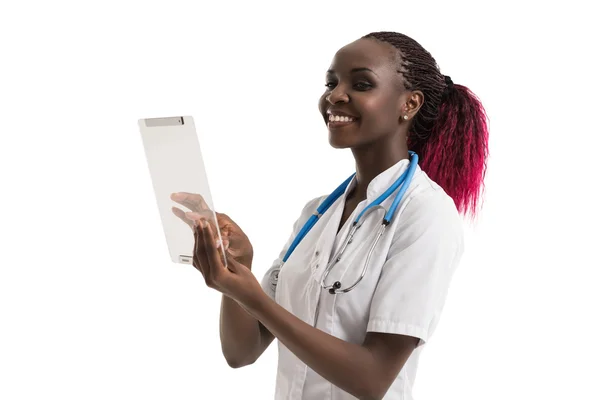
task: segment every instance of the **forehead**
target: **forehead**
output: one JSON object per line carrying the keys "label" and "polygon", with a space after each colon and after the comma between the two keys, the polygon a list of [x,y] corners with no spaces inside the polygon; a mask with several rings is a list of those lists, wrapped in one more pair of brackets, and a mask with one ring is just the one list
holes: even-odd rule
{"label": "forehead", "polygon": [[369,68],[378,74],[383,73],[387,75],[395,74],[397,69],[397,64],[399,60],[399,56],[397,50],[391,45],[372,39],[360,39],[341,48],[334,56],[330,69],[337,73],[346,73],[356,68]]}

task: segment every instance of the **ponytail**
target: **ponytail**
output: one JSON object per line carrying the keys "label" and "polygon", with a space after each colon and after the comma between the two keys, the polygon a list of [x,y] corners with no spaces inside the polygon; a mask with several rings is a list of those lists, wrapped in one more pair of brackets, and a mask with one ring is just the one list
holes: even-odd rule
{"label": "ponytail", "polygon": [[477,212],[484,186],[484,180],[487,168],[488,148],[488,119],[480,100],[467,87],[460,85],[454,85],[449,78],[445,78],[449,85],[441,100],[438,110],[437,117],[426,137],[410,134],[409,139],[409,148],[419,155],[421,169],[434,181],[443,188],[454,201],[457,208],[460,213],[474,216]]}
{"label": "ponytail", "polygon": [[395,32],[374,32],[362,37],[390,44],[398,50],[399,60],[398,71],[402,76],[405,88],[409,90],[420,90],[424,95],[424,102],[412,121],[408,138],[408,148],[419,155],[421,169],[451,197],[460,213],[475,216],[480,202],[487,165],[488,149],[488,123],[486,113],[479,99],[465,86],[455,85],[449,77],[442,75],[436,62],[429,52],[413,39],[403,34]]}

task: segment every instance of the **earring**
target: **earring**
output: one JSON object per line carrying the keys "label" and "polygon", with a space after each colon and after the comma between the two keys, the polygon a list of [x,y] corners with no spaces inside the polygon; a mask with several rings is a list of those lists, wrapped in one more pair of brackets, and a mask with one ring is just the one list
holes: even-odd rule
{"label": "earring", "polygon": [[404,115],[403,118],[404,120],[408,120],[409,116],[408,118],[408,115]]}

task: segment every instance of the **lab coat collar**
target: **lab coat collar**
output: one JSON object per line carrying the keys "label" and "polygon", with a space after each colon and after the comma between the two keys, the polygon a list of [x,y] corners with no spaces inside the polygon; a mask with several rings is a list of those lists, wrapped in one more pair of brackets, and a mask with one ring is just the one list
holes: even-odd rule
{"label": "lab coat collar", "polygon": [[[410,165],[410,158],[406,159],[403,159],[382,172],[373,179],[369,184],[367,188],[367,202],[370,203],[378,197],[390,187],[402,174]],[[356,186],[356,176],[354,176],[350,183],[345,190],[344,197]],[[419,171],[420,169],[418,165],[415,171],[415,176]]]}

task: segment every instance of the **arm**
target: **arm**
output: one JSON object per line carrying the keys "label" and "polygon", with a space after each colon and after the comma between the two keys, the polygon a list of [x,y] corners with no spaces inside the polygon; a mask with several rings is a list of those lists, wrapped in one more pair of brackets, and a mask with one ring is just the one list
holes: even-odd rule
{"label": "arm", "polygon": [[268,295],[262,295],[258,301],[249,308],[249,312],[265,326],[274,336],[300,359],[321,376],[340,388],[360,399],[381,399],[387,391],[417,344],[419,339],[410,336],[378,333],[368,333],[362,345],[353,344],[330,335],[307,324],[277,304]]}
{"label": "arm", "polygon": [[409,206],[405,210],[404,228],[392,244],[372,301],[366,338],[360,345],[347,342],[319,330],[301,320],[276,303],[263,289],[250,270],[229,256],[228,268],[224,268],[209,225],[204,224],[196,230],[195,262],[205,278],[207,286],[221,292],[238,303],[302,361],[320,375],[343,390],[361,399],[378,399],[383,397],[415,348],[422,342],[429,340],[441,311],[450,279],[462,252],[462,235],[460,222],[452,201],[442,197],[443,203],[428,203],[414,205],[421,211],[433,209],[437,212],[408,212]]}
{"label": "arm", "polygon": [[222,297],[220,321],[220,333],[222,352],[229,366],[233,368],[239,368],[254,363],[262,354],[274,339],[274,337],[257,319],[252,316],[234,300],[224,295]]}
{"label": "arm", "polygon": [[424,196],[417,202],[413,200],[405,210],[403,229],[399,231],[392,244],[371,304],[366,337],[362,344],[352,344],[325,333],[302,321],[264,295],[258,296],[255,302],[244,303],[248,310],[292,352],[318,374],[343,390],[361,399],[379,399],[383,397],[416,347],[430,339],[441,311],[451,277],[462,252],[462,227],[451,199],[438,195]]}
{"label": "arm", "polygon": [[[238,368],[254,363],[264,352],[274,339],[273,334],[260,322],[236,301],[223,294],[221,307],[220,326],[220,332],[222,351],[229,365],[234,368]],[[271,284],[268,277],[273,268],[280,264],[283,257],[299,230],[301,225],[307,220],[311,212],[322,198],[316,198],[307,203],[298,219],[294,223],[292,231],[284,247],[279,254],[279,258],[274,261],[270,271],[265,274],[264,289],[274,295],[274,288],[270,287]],[[238,261],[250,270],[252,266],[252,257],[247,257]]]}
{"label": "arm", "polygon": [[[220,315],[220,336],[222,352],[229,366],[233,368],[240,368],[252,364],[259,358],[275,338],[258,320],[251,315],[236,300],[224,295],[222,297]],[[252,266],[252,260],[249,256],[239,261],[250,270]]]}

